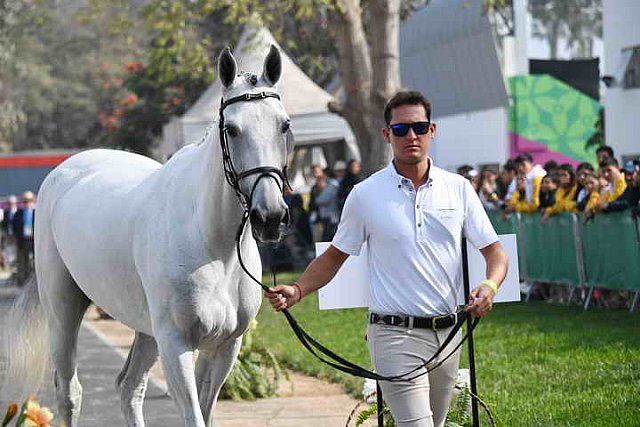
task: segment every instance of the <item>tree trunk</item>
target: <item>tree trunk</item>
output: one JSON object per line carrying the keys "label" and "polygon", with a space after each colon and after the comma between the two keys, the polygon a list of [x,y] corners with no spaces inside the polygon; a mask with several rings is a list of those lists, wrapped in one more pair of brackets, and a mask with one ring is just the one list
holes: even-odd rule
{"label": "tree trunk", "polygon": [[[371,125],[369,121],[368,110],[371,104],[370,98],[371,76],[371,64],[369,54],[369,49],[362,20],[362,12],[359,0],[338,0],[329,14],[330,29],[337,44],[340,75],[344,92],[344,103],[339,106],[330,106],[331,110],[343,116],[351,127],[356,137],[361,154],[370,150],[369,146]],[[363,154],[363,160],[362,169],[367,171]]]}
{"label": "tree trunk", "polygon": [[399,36],[401,0],[372,0],[370,4],[371,8],[371,60],[373,72],[371,95],[370,121],[373,126],[375,133],[371,142],[371,150],[364,155],[369,168],[364,170],[377,170],[385,166],[389,162],[391,153],[389,144],[382,137],[381,130],[386,124],[383,118],[383,111],[386,103],[401,87],[399,57]]}
{"label": "tree trunk", "polygon": [[342,115],[350,125],[357,139],[361,154],[363,172],[368,175],[385,166],[389,159],[389,149],[381,134],[381,129],[384,125],[382,113],[386,100],[399,89],[399,55],[398,37],[400,0],[375,0],[371,2],[371,27],[373,33],[370,46],[367,40],[362,19],[360,0],[337,0],[334,8],[329,17],[331,30],[337,43],[341,77],[345,95],[344,105],[331,107],[333,111]]}

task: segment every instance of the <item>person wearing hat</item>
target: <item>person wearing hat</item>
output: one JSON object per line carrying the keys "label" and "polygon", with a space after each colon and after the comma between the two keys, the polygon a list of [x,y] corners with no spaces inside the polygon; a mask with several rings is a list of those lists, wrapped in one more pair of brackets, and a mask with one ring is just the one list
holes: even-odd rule
{"label": "person wearing hat", "polygon": [[343,180],[346,175],[347,171],[347,166],[346,162],[342,160],[337,160],[334,164],[332,171],[333,175],[333,179],[335,180],[335,184],[339,186]]}
{"label": "person wearing hat", "polygon": [[601,212],[613,212],[620,211],[631,208],[632,209],[637,208],[640,198],[640,167],[633,161],[629,161],[624,164],[622,170],[624,173],[624,178],[626,183],[626,187],[623,193],[613,201],[605,202],[601,205]]}
{"label": "person wearing hat", "polygon": [[23,285],[26,281],[32,269],[33,250],[34,250],[33,242],[35,219],[35,196],[33,192],[29,191],[24,191],[22,198],[22,205],[17,211],[12,221],[13,234],[16,240],[17,254],[17,271],[16,280],[18,285]]}

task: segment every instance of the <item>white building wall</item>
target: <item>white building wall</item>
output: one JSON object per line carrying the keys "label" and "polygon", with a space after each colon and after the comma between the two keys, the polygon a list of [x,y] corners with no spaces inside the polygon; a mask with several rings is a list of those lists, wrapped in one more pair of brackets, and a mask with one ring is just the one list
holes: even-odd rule
{"label": "white building wall", "polygon": [[[638,123],[640,116],[640,88],[624,89],[618,86],[607,88],[604,95],[606,143],[614,148],[616,155],[619,159],[623,156],[628,155],[640,154],[640,133],[638,129]],[[640,44],[640,0],[604,0],[603,7],[603,30],[605,57],[604,75],[615,75],[618,71],[621,59],[621,49]]]}
{"label": "white building wall", "polygon": [[437,166],[454,172],[459,165],[468,164],[474,166],[497,163],[503,164],[509,156],[509,148],[507,112],[504,108],[498,108],[465,114],[453,115],[440,118],[434,117],[438,127],[430,152]]}

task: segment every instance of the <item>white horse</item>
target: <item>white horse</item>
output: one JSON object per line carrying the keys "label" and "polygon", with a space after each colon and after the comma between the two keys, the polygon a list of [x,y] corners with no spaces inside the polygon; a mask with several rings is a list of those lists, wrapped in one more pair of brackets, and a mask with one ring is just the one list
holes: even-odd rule
{"label": "white horse", "polygon": [[[48,327],[55,388],[61,417],[68,427],[76,427],[83,393],[76,372],[76,349],[79,326],[90,302],[96,303],[116,319],[135,330],[135,340],[124,367],[116,381],[127,426],[144,426],[142,407],[149,369],[160,355],[169,389],[180,410],[186,426],[202,427],[213,424],[213,410],[220,388],[229,375],[241,345],[241,337],[260,307],[261,289],[241,270],[234,246],[236,230],[244,211],[239,199],[247,204],[250,225],[240,242],[244,262],[253,276],[261,278],[261,264],[255,238],[262,241],[278,241],[288,213],[283,197],[284,169],[292,141],[288,117],[274,88],[282,70],[279,51],[272,45],[260,77],[249,73],[237,74],[237,63],[228,48],[219,56],[218,71],[224,90],[224,128],[210,133],[201,142],[181,149],[164,165],[135,154],[109,150],[91,150],[73,156],[50,173],[40,187],[35,240],[36,282],[31,283],[14,310],[9,330],[34,323],[33,305],[40,303]],[[21,367],[13,357],[8,390],[19,382],[26,370],[33,370],[37,360],[23,360]],[[13,349],[21,346],[17,338],[9,338]],[[199,355],[194,363],[195,349]]]}

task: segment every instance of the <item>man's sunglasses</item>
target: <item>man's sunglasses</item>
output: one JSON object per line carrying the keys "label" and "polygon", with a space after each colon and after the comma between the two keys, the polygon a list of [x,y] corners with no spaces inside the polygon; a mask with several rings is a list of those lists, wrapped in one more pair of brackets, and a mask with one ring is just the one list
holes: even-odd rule
{"label": "man's sunglasses", "polygon": [[426,121],[422,122],[404,123],[399,123],[393,124],[389,126],[394,136],[401,137],[406,136],[408,133],[411,127],[416,135],[422,135],[426,134],[429,130],[431,123],[432,122]]}

